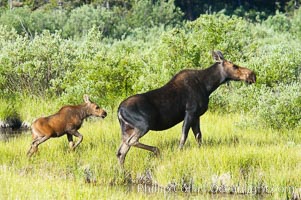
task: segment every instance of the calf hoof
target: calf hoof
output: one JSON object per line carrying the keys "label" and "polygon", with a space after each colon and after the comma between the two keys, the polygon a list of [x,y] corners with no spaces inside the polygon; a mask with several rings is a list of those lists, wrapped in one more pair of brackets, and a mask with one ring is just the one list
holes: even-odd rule
{"label": "calf hoof", "polygon": [[69,147],[71,150],[74,146],[74,142],[69,142]]}
{"label": "calf hoof", "polygon": [[27,156],[30,157],[36,152],[37,152],[38,148],[37,147],[31,146],[27,153]]}
{"label": "calf hoof", "polygon": [[160,155],[160,150],[159,149],[155,147],[153,151],[156,157],[159,157]]}
{"label": "calf hoof", "polygon": [[33,154],[34,153],[29,150],[26,155],[29,157],[31,157]]}

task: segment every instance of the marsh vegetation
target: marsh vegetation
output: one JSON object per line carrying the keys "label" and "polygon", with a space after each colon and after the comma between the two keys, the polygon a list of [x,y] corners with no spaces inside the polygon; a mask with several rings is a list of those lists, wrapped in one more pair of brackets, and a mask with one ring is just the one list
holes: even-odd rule
{"label": "marsh vegetation", "polygon": [[[112,198],[116,199],[178,197],[205,198],[254,198],[289,199],[300,193],[301,181],[301,87],[301,9],[292,9],[293,1],[289,1],[286,10],[281,7],[270,13],[255,12],[241,8],[232,12],[226,11],[201,13],[194,21],[185,20],[185,15],[173,1],[156,1],[142,0],[120,4],[116,1],[111,1],[111,7],[104,6],[103,1],[96,1],[90,4],[56,8],[51,0],[45,7],[32,11],[27,1],[22,8],[9,9],[0,7],[0,120],[4,122],[15,120],[19,123],[31,124],[36,118],[52,114],[64,105],[76,105],[81,103],[83,94],[89,94],[93,100],[109,113],[105,120],[88,119],[79,131],[83,134],[83,142],[74,152],[70,151],[66,138],[53,139],[41,146],[38,154],[29,159],[25,156],[32,140],[28,133],[0,141],[0,199],[39,199],[43,198],[86,199]],[[209,111],[200,118],[204,144],[199,148],[191,132],[183,150],[178,149],[182,123],[166,131],[150,132],[140,140],[144,143],[159,147],[162,155],[157,158],[151,153],[134,148],[129,153],[124,171],[119,168],[116,153],[121,139],[116,110],[120,102],[128,96],[157,88],[163,85],[182,69],[204,69],[214,62],[211,57],[212,50],[221,50],[230,61],[255,71],[258,82],[249,86],[236,82],[223,85],[210,96]],[[159,187],[171,192],[141,192],[146,184],[154,189]]]}
{"label": "marsh vegetation", "polygon": [[[230,195],[229,198],[251,198],[260,196],[273,199],[280,198],[292,197],[293,189],[297,190],[300,186],[301,143],[300,128],[288,131],[276,131],[271,129],[251,128],[243,126],[245,117],[238,114],[222,115],[208,112],[201,119],[203,130],[203,145],[199,148],[191,133],[183,150],[178,149],[181,129],[180,125],[166,131],[158,132],[151,132],[140,140],[146,143],[158,146],[161,151],[161,157],[156,157],[151,153],[135,148],[130,151],[125,164],[125,171],[121,170],[115,155],[120,141],[120,132],[119,125],[115,116],[108,120],[94,120],[86,122],[80,130],[84,137],[82,145],[75,151],[70,151],[66,138],[59,138],[51,140],[41,146],[38,154],[29,159],[26,156],[26,152],[31,142],[31,136],[27,134],[5,141],[0,141],[0,176],[1,180],[0,191],[1,198],[20,199],[44,198],[89,199],[112,197],[123,199],[128,197],[155,198],[161,198],[167,195],[175,195],[179,198],[189,194],[191,198],[207,197],[211,198],[220,195]],[[146,185],[151,185],[153,189],[146,189]]]}

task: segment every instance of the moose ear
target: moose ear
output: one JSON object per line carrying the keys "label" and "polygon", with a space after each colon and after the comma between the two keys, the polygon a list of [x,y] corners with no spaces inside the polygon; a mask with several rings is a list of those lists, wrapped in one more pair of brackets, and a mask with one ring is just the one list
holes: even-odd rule
{"label": "moose ear", "polygon": [[91,103],[88,95],[86,94],[84,94],[83,99],[84,97],[84,102],[87,103]]}
{"label": "moose ear", "polygon": [[214,60],[217,62],[222,62],[224,59],[223,54],[219,51],[212,51],[212,55]]}

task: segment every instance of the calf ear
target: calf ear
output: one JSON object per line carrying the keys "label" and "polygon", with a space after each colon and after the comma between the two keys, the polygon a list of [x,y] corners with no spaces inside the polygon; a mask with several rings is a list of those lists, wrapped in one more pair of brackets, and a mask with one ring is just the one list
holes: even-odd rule
{"label": "calf ear", "polygon": [[212,51],[212,55],[214,60],[217,62],[222,62],[224,59],[223,54],[219,51]]}
{"label": "calf ear", "polygon": [[88,95],[86,94],[84,94],[83,99],[84,97],[84,102],[87,103],[91,103]]}

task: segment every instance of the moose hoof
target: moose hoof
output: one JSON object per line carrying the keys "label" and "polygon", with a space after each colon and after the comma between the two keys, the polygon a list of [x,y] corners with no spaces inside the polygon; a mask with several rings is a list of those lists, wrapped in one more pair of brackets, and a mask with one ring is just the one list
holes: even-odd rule
{"label": "moose hoof", "polygon": [[185,145],[181,144],[180,144],[178,148],[180,149],[178,150],[183,150],[183,146]]}

